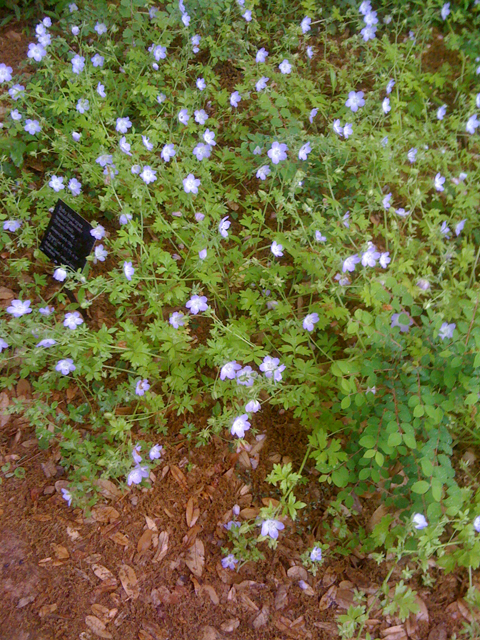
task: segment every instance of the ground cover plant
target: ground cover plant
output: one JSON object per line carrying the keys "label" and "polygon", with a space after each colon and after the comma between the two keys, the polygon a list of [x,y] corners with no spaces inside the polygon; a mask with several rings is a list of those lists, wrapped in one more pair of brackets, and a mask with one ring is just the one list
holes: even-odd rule
{"label": "ground cover plant", "polygon": [[[262,509],[257,519],[230,522],[225,567],[260,557],[265,540],[274,548],[288,518],[294,521],[306,504],[295,497],[305,464],[314,463],[320,482],[331,488],[329,512],[335,524],[304,557],[312,572],[342,531],[335,553],[348,553],[359,544],[383,561],[383,550],[416,560],[426,574],[431,557],[446,570],[468,567],[472,601],[477,597],[470,574],[480,563],[480,495],[469,452],[478,446],[480,335],[478,274],[480,258],[478,136],[480,101],[480,6],[476,3],[405,3],[353,3],[211,2],[151,4],[141,0],[123,0],[119,3],[70,3],[59,18],[47,16],[39,23],[20,78],[0,61],[4,113],[1,133],[1,243],[11,256],[2,265],[5,287],[15,290],[0,318],[1,386],[7,389],[27,377],[35,390],[36,404],[12,406],[32,420],[42,447],[58,442],[71,485],[63,493],[69,504],[92,506],[99,475],[129,486],[148,484],[150,474],[161,462],[161,444],[172,414],[184,416],[183,435],[197,448],[218,437],[247,454],[261,439],[255,421],[266,405],[289,412],[309,440],[302,468],[277,463],[269,477],[276,500]],[[37,247],[59,196],[94,225],[95,248],[83,273],[50,263]],[[389,510],[368,535],[347,525],[344,512],[355,510],[355,499],[379,493]],[[50,399],[52,390],[67,392],[73,380],[84,398],[61,413]],[[407,613],[415,609],[409,591],[400,588],[392,606]],[[363,604],[344,621],[344,637],[362,626]],[[195,423],[199,409],[210,416],[201,426]]]}

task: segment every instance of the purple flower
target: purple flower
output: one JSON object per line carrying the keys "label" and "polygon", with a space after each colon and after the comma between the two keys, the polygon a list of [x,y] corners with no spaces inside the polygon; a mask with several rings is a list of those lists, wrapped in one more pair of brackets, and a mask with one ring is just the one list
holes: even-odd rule
{"label": "purple flower", "polygon": [[252,15],[251,10],[246,10],[242,15],[243,18],[248,22],[250,22],[252,19]]}
{"label": "purple flower", "polygon": [[386,88],[386,92],[387,94],[391,94],[392,91],[395,84],[395,80],[391,79],[390,79],[388,83]]}
{"label": "purple flower", "polygon": [[[391,322],[391,328],[395,327],[399,327],[400,331],[404,333],[408,332],[411,325],[413,325],[413,320],[405,313],[400,314],[396,313],[392,315]],[[408,319],[408,324],[400,323],[399,318],[402,316]]]}
{"label": "purple flower", "polygon": [[304,34],[311,30],[311,18],[307,16],[302,20],[300,27],[301,25],[302,33]]}
{"label": "purple flower", "polygon": [[434,185],[436,190],[440,192],[444,191],[444,189],[443,185],[445,182],[445,177],[444,177],[439,173],[437,173],[434,180]]}
{"label": "purple flower", "polygon": [[391,261],[391,259],[389,256],[389,252],[383,252],[385,253],[381,253],[379,260],[380,266],[385,269],[386,269],[388,265]]}
{"label": "purple flower", "polygon": [[253,370],[251,366],[247,365],[238,371],[237,376],[237,384],[249,387],[253,386],[255,378],[258,376]]}
{"label": "purple flower", "polygon": [[447,110],[447,105],[443,104],[437,111],[437,119],[439,120],[443,120]]}
{"label": "purple flower", "polygon": [[173,328],[177,329],[181,326],[184,326],[185,320],[185,315],[179,312],[175,312],[170,316],[169,321],[169,322],[173,327]]}
{"label": "purple flower", "polygon": [[[25,87],[20,84],[16,84],[10,88],[8,92],[11,98],[15,101],[22,97],[24,90],[25,92]],[[1,73],[0,75],[0,83],[1,81]],[[0,67],[1,69],[1,64]]]}
{"label": "purple flower", "polygon": [[231,106],[235,108],[238,107],[239,103],[241,100],[241,96],[239,92],[238,91],[234,91],[231,95],[230,98],[230,102]]}
{"label": "purple flower", "polygon": [[306,316],[303,321],[303,328],[308,331],[310,332],[314,330],[314,325],[319,322],[319,317],[317,313],[311,313]]}
{"label": "purple flower", "polygon": [[385,114],[387,114],[391,109],[390,103],[390,99],[387,97],[385,97],[382,103],[382,108]]}
{"label": "purple flower", "polygon": [[380,252],[378,252],[375,246],[369,241],[367,251],[363,253],[361,260],[362,266],[367,267],[375,267],[377,261],[380,257]]}
{"label": "purple flower", "polygon": [[278,538],[278,532],[284,529],[284,524],[278,521],[271,519],[263,521],[261,524],[261,535],[265,537],[269,536],[270,537],[275,540]]}
{"label": "purple flower", "polygon": [[462,219],[455,227],[455,235],[458,237],[462,231],[466,222],[466,219]]}
{"label": "purple flower", "polygon": [[249,430],[251,425],[248,420],[248,414],[244,414],[235,418],[232,424],[231,430],[231,434],[240,438],[242,438],[245,436],[245,432]]}
{"label": "purple flower", "polygon": [[281,373],[286,369],[285,365],[280,365],[279,359],[270,356],[266,356],[263,361],[259,368],[264,373],[266,378],[273,378],[276,383],[282,379]]}
{"label": "purple flower", "polygon": [[282,161],[287,159],[286,151],[288,151],[288,146],[283,143],[279,143],[278,141],[274,141],[270,149],[267,154],[275,165]]}
{"label": "purple flower", "polygon": [[313,562],[317,562],[322,560],[322,551],[320,547],[314,547],[311,552],[310,555],[310,560]]}
{"label": "purple flower", "polygon": [[258,412],[261,408],[261,405],[259,401],[255,400],[250,400],[245,406],[245,411],[249,413],[254,413]]}
{"label": "purple flower", "polygon": [[183,185],[185,193],[189,193],[198,194],[198,188],[201,183],[200,179],[196,179],[193,174],[189,174],[183,181]]}
{"label": "purple flower", "polygon": [[211,147],[208,145],[203,144],[205,143],[198,143],[193,150],[193,154],[196,156],[197,160],[201,161],[206,158],[208,158],[211,154]]}
{"label": "purple flower", "polygon": [[148,380],[146,379],[142,379],[137,382],[135,390],[135,394],[139,396],[143,396],[147,390],[148,391],[150,389],[150,385]]}
{"label": "purple flower", "polygon": [[345,106],[349,107],[352,112],[357,112],[359,108],[364,107],[365,101],[363,98],[364,92],[362,91],[358,92],[350,91]]}
{"label": "purple flower", "polygon": [[407,157],[409,161],[409,162],[413,164],[416,160],[417,151],[419,151],[415,148],[411,148],[408,152]]}
{"label": "purple flower", "polygon": [[66,358],[68,359],[63,359],[58,361],[55,367],[55,370],[60,373],[64,375],[67,375],[72,372],[76,370],[76,366],[73,364],[73,360],[70,358]]}
{"label": "purple flower", "polygon": [[238,562],[238,561],[233,554],[229,554],[228,556],[224,557],[221,561],[222,567],[225,569],[230,569],[234,570],[235,566]]}
{"label": "purple flower", "polygon": [[195,315],[208,309],[207,298],[204,296],[193,295],[186,303],[186,308],[189,309],[192,314]]}
{"label": "purple flower", "polygon": [[89,100],[87,99],[83,98],[79,99],[76,106],[76,110],[81,114],[83,114],[87,111],[89,110]]}
{"label": "purple flower", "polygon": [[80,195],[81,191],[82,185],[76,178],[71,178],[68,184],[68,188],[74,197]]}
{"label": "purple flower", "polygon": [[326,242],[327,239],[319,230],[315,231],[315,238],[317,242]]}
{"label": "purple flower", "polygon": [[73,311],[75,312],[66,313],[64,319],[63,325],[71,330],[74,330],[84,322],[82,317],[78,311]]}
{"label": "purple flower", "polygon": [[205,89],[206,87],[206,83],[204,79],[205,78],[199,77],[201,78],[197,78],[196,83],[197,88],[201,91]]}
{"label": "purple flower", "polygon": [[476,129],[480,126],[480,122],[478,119],[476,114],[473,114],[468,120],[466,126],[466,131],[471,135],[475,134]]}
{"label": "purple flower", "polygon": [[107,28],[105,24],[103,23],[97,22],[94,28],[98,35],[101,35],[107,32]]}
{"label": "purple flower", "polygon": [[67,277],[67,273],[66,269],[60,267],[56,269],[55,270],[53,274],[53,278],[58,281],[61,282],[65,281]]}
{"label": "purple flower", "polygon": [[81,72],[84,68],[85,63],[85,59],[84,57],[77,54],[72,58],[71,62],[72,66],[72,72],[75,74],[80,74]]}
{"label": "purple flower", "polygon": [[96,89],[98,95],[103,98],[106,98],[105,88],[103,84],[99,82],[98,83]]}
{"label": "purple flower", "polygon": [[265,63],[267,56],[268,58],[269,52],[263,47],[257,51],[256,58],[256,64]]}
{"label": "purple flower", "polygon": [[[108,253],[104,248],[103,244],[99,244],[99,245],[95,247],[94,254],[95,258],[94,262],[99,261],[104,262],[108,254]],[[112,167],[114,166],[113,164]]]}
{"label": "purple flower", "polygon": [[175,156],[176,152],[173,144],[171,142],[170,144],[166,144],[163,148],[161,152],[161,156],[164,161],[168,162]]}
{"label": "purple flower", "polygon": [[[40,44],[30,43],[28,49],[27,56],[35,61],[40,62],[47,52],[45,48]],[[79,73],[81,71],[74,71],[75,73]]]}
{"label": "purple flower", "polygon": [[257,92],[259,92],[266,88],[269,78],[267,77],[261,77],[260,80],[258,80],[255,86]]}
{"label": "purple flower", "polygon": [[0,63],[0,83],[8,82],[11,81],[12,77],[12,67],[8,66],[4,63]]}
{"label": "purple flower", "polygon": [[162,59],[166,59],[167,52],[166,48],[160,45],[157,45],[157,46],[153,48],[153,55],[156,61],[158,62]]}
{"label": "purple flower", "polygon": [[130,117],[120,117],[116,119],[116,124],[115,128],[117,132],[124,134],[128,132],[128,129],[132,127],[132,124],[129,118]]}
{"label": "purple flower", "polygon": [[299,151],[298,156],[300,160],[306,161],[308,157],[308,155],[311,151],[312,150],[309,142],[307,142],[307,143],[303,145]]}
{"label": "purple flower", "polygon": [[35,135],[35,134],[40,132],[41,131],[41,127],[38,121],[36,120],[26,119],[25,123],[24,130],[31,135]]}
{"label": "purple flower", "polygon": [[91,60],[93,66],[96,67],[102,67],[104,63],[104,57],[97,53],[97,54],[94,55]]}
{"label": "purple flower", "polygon": [[258,169],[256,173],[257,178],[262,180],[266,180],[267,177],[271,172],[269,165],[264,165]]}
{"label": "purple flower", "polygon": [[425,529],[428,525],[428,523],[426,519],[422,514],[417,513],[413,515],[412,519],[414,526],[415,529],[420,530]]}
{"label": "purple flower", "polygon": [[455,323],[447,324],[449,323],[444,322],[441,326],[439,331],[439,335],[438,337],[442,340],[446,339],[447,338],[452,338],[456,325]]}
{"label": "purple flower", "polygon": [[30,308],[31,302],[30,300],[22,301],[17,299],[13,299],[11,305],[5,310],[10,314],[17,318],[32,312],[32,309]]}
{"label": "purple flower", "polygon": [[309,119],[310,123],[313,123],[313,120],[318,113],[318,108],[313,108],[310,113],[309,115]]}
{"label": "purple flower", "polygon": [[275,257],[281,257],[284,255],[283,252],[283,246],[275,241],[273,241],[271,247],[271,251]]}
{"label": "purple flower", "polygon": [[49,182],[49,186],[56,192],[58,192],[64,189],[66,187],[63,183],[64,178],[62,177],[58,177],[55,175],[53,175]]}
{"label": "purple flower", "polygon": [[133,275],[135,270],[134,269],[131,261],[125,261],[123,267],[124,274],[127,280],[131,281]]}
{"label": "purple flower", "polygon": [[241,370],[242,366],[234,360],[229,362],[222,366],[220,373],[220,379],[223,380],[226,378],[233,380],[237,376],[237,371]]}
{"label": "purple flower", "polygon": [[343,273],[347,272],[352,272],[355,270],[356,264],[358,264],[361,260],[357,253],[352,256],[350,256],[343,261],[342,270]]}
{"label": "purple flower", "polygon": [[130,471],[127,477],[127,485],[130,486],[133,484],[140,484],[143,478],[149,478],[149,469],[145,466],[141,466],[137,465],[135,468]]}
{"label": "purple flower", "polygon": [[206,121],[207,121],[209,116],[208,115],[203,108],[200,110],[196,110],[194,113],[195,120],[198,124],[203,125],[204,125]]}
{"label": "purple flower", "polygon": [[292,70],[292,66],[291,65],[287,59],[285,59],[280,63],[279,67],[279,71],[280,70],[282,74],[290,74]]}
{"label": "purple flower", "polygon": [[66,501],[68,506],[70,507],[72,502],[72,495],[69,490],[65,488],[61,488],[62,498]]}
{"label": "purple flower", "polygon": [[444,19],[444,22],[450,13],[450,2],[448,2],[444,4],[441,10],[441,15],[443,21]]}
{"label": "purple flower", "polygon": [[160,459],[162,454],[163,447],[162,446],[157,444],[152,447],[149,452],[149,456],[150,460]]}
{"label": "purple flower", "polygon": [[223,238],[227,238],[229,234],[227,230],[228,230],[231,225],[231,223],[227,216],[220,221],[218,228],[220,234]]}
{"label": "purple flower", "polygon": [[149,165],[145,166],[140,174],[140,176],[142,179],[147,185],[153,182],[157,179],[156,175],[156,171],[151,168]]}
{"label": "purple flower", "polygon": [[17,220],[7,220],[3,222],[3,230],[13,232],[17,231],[22,225],[22,222]]}
{"label": "purple flower", "polygon": [[443,235],[448,238],[450,237],[450,229],[447,224],[446,221],[443,221],[441,226],[440,231],[442,234]]}
{"label": "purple flower", "polygon": [[187,125],[190,117],[187,109],[183,109],[179,112],[178,117],[178,119],[182,124]]}

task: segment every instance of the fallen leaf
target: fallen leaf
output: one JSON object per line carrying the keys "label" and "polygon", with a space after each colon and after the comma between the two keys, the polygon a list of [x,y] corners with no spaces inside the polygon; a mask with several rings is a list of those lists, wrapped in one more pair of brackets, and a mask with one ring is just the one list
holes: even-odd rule
{"label": "fallen leaf", "polygon": [[177,604],[180,600],[180,595],[174,591],[170,592],[168,588],[161,584],[158,588],[152,590],[151,594],[151,598],[154,605],[156,608],[162,604],[169,605],[173,605]]}
{"label": "fallen leaf", "polygon": [[238,628],[240,624],[240,620],[237,618],[231,618],[220,625],[221,630],[227,633],[230,633],[234,631]]}
{"label": "fallen leaf", "polygon": [[112,634],[106,630],[105,624],[98,618],[95,616],[89,615],[85,617],[85,622],[88,628],[96,635],[101,638],[109,639],[113,638]]}
{"label": "fallen leaf", "polygon": [[118,511],[114,508],[110,506],[104,505],[98,505],[92,509],[92,519],[97,522],[106,523],[110,523],[118,519],[120,515]]}
{"label": "fallen leaf", "polygon": [[248,508],[242,509],[240,512],[239,516],[245,520],[248,520],[256,518],[259,513],[259,508],[249,507]]}
{"label": "fallen leaf", "polygon": [[296,581],[302,580],[306,582],[308,578],[308,574],[305,568],[300,566],[293,566],[288,569],[287,575],[291,580]]}
{"label": "fallen leaf", "polygon": [[173,476],[177,483],[185,489],[187,489],[187,484],[186,477],[182,471],[176,466],[175,465],[171,465],[170,470]]}
{"label": "fallen leaf", "polygon": [[334,604],[336,600],[337,587],[333,584],[328,590],[321,598],[319,602],[319,610],[322,611],[326,610]]}
{"label": "fallen leaf", "polygon": [[196,524],[190,529],[189,530],[185,536],[184,535],[183,542],[184,546],[187,548],[191,547],[195,540],[197,536],[201,531],[202,530],[200,526],[201,525]]}
{"label": "fallen leaf", "polygon": [[300,580],[299,582],[299,586],[302,590],[303,593],[308,596],[311,597],[316,595],[314,590],[313,589],[306,581]]}
{"label": "fallen leaf", "polygon": [[210,599],[215,606],[219,604],[219,598],[214,588],[210,585],[203,585],[202,588],[202,592],[206,593],[210,598]]}
{"label": "fallen leaf", "polygon": [[153,562],[160,562],[166,555],[168,551],[169,536],[167,531],[162,531],[158,537],[158,545],[157,550],[153,559]]}
{"label": "fallen leaf", "polygon": [[278,588],[277,592],[275,596],[275,608],[277,611],[282,609],[286,606],[287,602],[288,594],[288,589],[286,585],[281,584]]}
{"label": "fallen leaf", "polygon": [[187,566],[193,574],[197,577],[201,577],[204,568],[205,562],[205,555],[204,544],[198,537],[193,544],[188,550],[186,555],[185,562]]}
{"label": "fallen leaf", "polygon": [[60,560],[64,560],[70,558],[69,553],[67,549],[64,546],[60,545],[52,544],[56,557]]}
{"label": "fallen leaf", "polygon": [[9,300],[14,298],[15,296],[14,292],[6,287],[0,286],[0,300]]}
{"label": "fallen leaf", "polygon": [[47,605],[43,605],[39,610],[39,615],[41,618],[45,617],[50,614],[55,612],[57,610],[58,606],[55,602],[54,604]]}
{"label": "fallen leaf", "polygon": [[20,379],[17,384],[16,390],[17,396],[17,397],[21,397],[30,398],[31,396],[32,391],[31,386],[28,380],[24,379]]}
{"label": "fallen leaf", "polygon": [[328,567],[324,573],[322,579],[322,586],[327,589],[336,582],[337,578],[337,575],[334,570],[330,567]]}
{"label": "fallen leaf", "polygon": [[127,537],[123,534],[119,532],[117,532],[108,537],[114,542],[114,543],[125,547],[129,545],[129,541]]}
{"label": "fallen leaf", "polygon": [[428,639],[429,640],[447,640],[447,631],[446,626],[442,623],[432,628],[432,629],[429,634]]}
{"label": "fallen leaf", "polygon": [[8,395],[3,391],[0,395],[0,428],[1,428],[7,425],[11,418],[11,416],[5,412],[6,409],[9,405],[10,401]]}
{"label": "fallen leaf", "polygon": [[186,522],[188,527],[191,527],[191,524],[193,516],[194,506],[194,502],[193,497],[190,497],[187,503],[186,508]]}
{"label": "fallen leaf", "polygon": [[108,499],[113,500],[117,500],[122,497],[122,493],[118,487],[111,481],[106,479],[101,478],[96,480],[95,480],[94,484],[98,489],[101,494]]}
{"label": "fallen leaf", "polygon": [[238,459],[239,463],[241,464],[243,468],[247,469],[251,468],[251,465],[250,458],[247,452],[243,450],[243,451],[240,452]]}
{"label": "fallen leaf", "polygon": [[107,624],[109,620],[109,615],[110,611],[107,606],[106,608],[104,605],[99,604],[95,603],[97,604],[93,604],[91,608],[94,615],[100,619],[105,624]]}
{"label": "fallen leaf", "polygon": [[143,553],[147,551],[151,545],[153,534],[152,530],[146,529],[141,536],[138,541],[137,546],[137,553]]}
{"label": "fallen leaf", "polygon": [[213,627],[209,626],[206,626],[201,629],[200,637],[199,635],[199,640],[223,640],[223,636]]}
{"label": "fallen leaf", "polygon": [[158,533],[158,529],[156,524],[154,520],[148,516],[145,516],[146,523],[148,528],[149,529],[154,533]]}
{"label": "fallen leaf", "polygon": [[266,498],[262,498],[262,504],[267,507],[271,506],[275,508],[279,506],[280,502],[277,500],[273,498],[268,497]]}
{"label": "fallen leaf", "polygon": [[123,587],[128,597],[134,600],[138,598],[140,594],[140,590],[138,584],[138,580],[134,570],[130,566],[125,564],[120,568],[119,573],[119,577]]}
{"label": "fallen leaf", "polygon": [[269,617],[269,610],[268,606],[263,606],[260,612],[253,618],[252,623],[253,628],[257,630],[266,625],[268,621]]}
{"label": "fallen leaf", "polygon": [[349,589],[342,588],[338,588],[335,597],[335,601],[338,607],[345,609],[347,609],[353,604],[354,594],[353,590]]}
{"label": "fallen leaf", "polygon": [[94,573],[100,580],[105,581],[109,581],[113,583],[117,583],[117,580],[112,572],[102,565],[97,564],[93,564],[92,569]]}
{"label": "fallen leaf", "polygon": [[408,638],[405,630],[402,625],[397,625],[380,631],[380,636],[386,640],[408,640]]}
{"label": "fallen leaf", "polygon": [[20,599],[17,605],[17,608],[20,609],[26,606],[35,600],[35,596],[33,595],[29,595],[31,596],[27,596]]}
{"label": "fallen leaf", "polygon": [[75,529],[69,526],[67,526],[66,530],[67,534],[70,538],[73,541],[80,538],[81,540],[81,537],[78,531],[78,530]]}

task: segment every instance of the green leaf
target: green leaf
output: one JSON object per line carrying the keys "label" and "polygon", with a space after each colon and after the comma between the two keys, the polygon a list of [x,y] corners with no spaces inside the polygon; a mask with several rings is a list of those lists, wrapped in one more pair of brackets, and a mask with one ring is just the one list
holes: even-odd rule
{"label": "green leaf", "polygon": [[423,495],[424,494],[429,490],[430,486],[429,482],[423,481],[417,481],[412,487],[412,491],[417,494],[419,495]]}
{"label": "green leaf", "polygon": [[350,475],[348,470],[344,465],[338,469],[334,470],[331,475],[333,483],[338,487],[342,488],[348,485],[349,477]]}
{"label": "green leaf", "polygon": [[398,432],[389,435],[387,443],[388,443],[388,446],[392,447],[396,447],[402,443],[402,436],[403,435]]}

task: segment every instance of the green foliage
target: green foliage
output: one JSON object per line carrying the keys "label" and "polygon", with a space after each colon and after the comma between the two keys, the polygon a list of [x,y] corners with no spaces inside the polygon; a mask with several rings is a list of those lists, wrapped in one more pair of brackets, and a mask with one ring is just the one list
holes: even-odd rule
{"label": "green foliage", "polygon": [[[466,446],[478,446],[480,337],[478,272],[480,260],[478,134],[468,135],[464,126],[476,109],[480,8],[457,2],[447,22],[440,19],[438,2],[380,2],[378,37],[365,43],[360,36],[362,20],[353,2],[287,4],[284,0],[252,3],[253,21],[246,22],[235,3],[220,0],[191,2],[191,26],[183,26],[177,3],[168,3],[154,14],[145,0],[122,0],[118,3],[79,2],[80,12],[64,10],[42,62],[26,61],[17,80],[28,87],[15,103],[5,91],[0,98],[7,111],[0,137],[0,221],[17,220],[23,224],[17,232],[0,231],[0,245],[11,257],[3,266],[5,281],[21,300],[30,299],[35,312],[15,319],[2,311],[0,336],[8,345],[0,356],[0,385],[10,390],[20,376],[31,380],[37,402],[31,407],[14,406],[34,423],[42,447],[56,441],[68,468],[76,501],[91,501],[97,475],[122,481],[131,468],[131,450],[140,429],[164,433],[170,414],[183,416],[182,436],[201,447],[214,435],[230,437],[234,418],[248,413],[256,435],[255,416],[244,407],[255,401],[286,412],[308,435],[308,451],[301,469],[276,464],[268,479],[278,491],[278,505],[262,508],[257,522],[243,522],[230,533],[238,560],[258,559],[258,527],[265,519],[295,518],[305,505],[294,496],[305,466],[312,464],[333,495],[324,536],[346,554],[359,542],[370,552],[385,546],[415,557],[424,572],[432,556],[445,569],[479,566],[480,550],[472,523],[479,509],[478,483],[458,463]],[[80,196],[64,188],[60,197],[88,219],[107,228],[105,263],[91,257],[83,274],[70,272],[62,286],[51,279],[52,268],[37,247],[59,195],[48,184],[53,175],[82,182]],[[344,511],[353,512],[355,500],[379,491],[390,513],[369,535],[353,531]],[[222,367],[233,360],[254,371],[251,386],[219,375]],[[191,152],[207,127],[217,135],[209,157],[199,162]],[[349,272],[345,260],[377,249],[391,263],[359,264]],[[389,605],[402,616],[412,610],[411,592],[403,585]],[[74,384],[82,398],[61,407],[50,399],[53,390],[63,393]],[[116,120],[127,116],[133,125],[126,135],[131,155],[120,150]],[[288,145],[287,160],[274,164],[266,154],[274,140]],[[87,320],[73,332],[63,326],[64,313],[81,310]],[[364,90],[366,105],[353,114],[345,104],[350,91]],[[194,295],[207,297],[207,311],[187,314],[185,303]],[[363,611],[355,606],[344,621],[345,632],[362,624]],[[269,377],[258,369],[270,356],[286,368]],[[60,358],[72,358],[76,368],[69,378],[54,369]],[[185,192],[182,181],[191,173],[202,181],[197,195]],[[424,514],[430,525],[420,533],[409,524],[414,513]],[[149,185],[131,167],[153,167],[157,179]],[[380,108],[389,79],[395,80],[388,115]],[[332,131],[336,119],[354,128],[348,139]],[[74,53],[86,57],[85,70],[75,75],[71,62]],[[176,156],[166,163],[159,155],[165,144],[175,143]],[[24,129],[26,117],[37,120],[43,131],[33,136]],[[256,51],[264,45],[271,53],[263,66],[255,62]],[[302,34],[299,24],[306,13],[312,17],[312,32]],[[201,129],[192,114],[203,108],[209,119]],[[141,397],[134,391],[141,380],[148,380],[151,388]],[[151,45],[166,47],[166,57],[155,60]],[[253,90],[261,75],[271,78],[265,90]],[[446,177],[443,192],[433,186],[437,172]],[[307,141],[313,150],[305,162],[298,154]],[[255,177],[265,163],[272,171],[265,181]],[[187,126],[177,121],[180,108],[191,114]],[[126,260],[135,267],[131,281],[122,272]],[[192,51],[192,35],[202,35],[198,55]],[[107,24],[108,32],[99,36],[93,28],[97,21]],[[238,109],[229,104],[232,91],[242,94]],[[185,315],[177,329],[169,320],[176,311]],[[293,72],[280,74],[279,64],[288,58]],[[302,323],[314,313],[318,319],[312,331]],[[57,342],[46,350],[36,345],[46,337]],[[231,226],[226,237],[218,227],[227,216]],[[195,419],[199,410],[209,415],[200,428]],[[447,103],[447,117],[438,121],[436,111]],[[77,101],[87,99],[90,109],[80,114]],[[57,308],[50,316],[37,313],[48,304]],[[95,68],[90,60],[98,52],[105,61]],[[272,242],[282,245],[283,256],[272,254]],[[203,76],[207,87],[200,92],[194,81]],[[112,155],[110,170],[97,160]],[[407,158],[411,147],[418,149],[415,163]],[[14,108],[23,113],[20,121],[10,117]],[[383,204],[387,193],[393,194],[390,209]],[[147,150],[141,136],[147,136],[154,150]]]}

